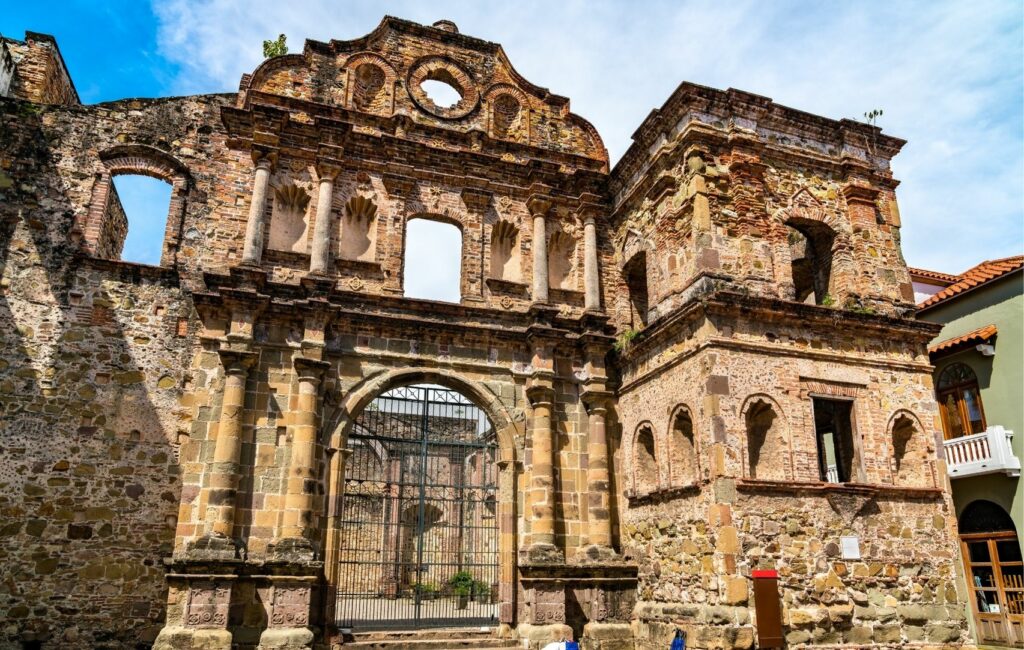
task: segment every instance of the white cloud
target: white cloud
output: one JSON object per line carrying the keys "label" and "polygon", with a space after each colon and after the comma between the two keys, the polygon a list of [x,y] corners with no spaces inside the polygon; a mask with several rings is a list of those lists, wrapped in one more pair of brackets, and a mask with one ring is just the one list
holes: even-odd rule
{"label": "white cloud", "polygon": [[515,67],[528,79],[572,99],[573,110],[592,121],[603,136],[614,161],[626,150],[635,127],[685,79],[721,88],[734,87],[772,97],[776,102],[833,118],[855,117],[877,107],[886,111],[879,122],[885,131],[910,141],[894,163],[903,220],[903,247],[909,264],[958,273],[982,259],[1019,254],[1024,246],[1024,58],[1020,6],[1013,1],[937,2],[777,2],[690,0],[683,2],[543,2],[489,3],[465,2],[333,2],[318,0],[258,4],[236,0],[211,0],[196,3],[175,0],[156,4],[161,52],[182,68],[169,92],[221,92],[236,89],[239,77],[260,63],[262,41],[284,31],[294,52],[304,39],[352,39],[371,31],[385,12],[428,24],[444,17],[455,21],[463,33],[502,43]]}

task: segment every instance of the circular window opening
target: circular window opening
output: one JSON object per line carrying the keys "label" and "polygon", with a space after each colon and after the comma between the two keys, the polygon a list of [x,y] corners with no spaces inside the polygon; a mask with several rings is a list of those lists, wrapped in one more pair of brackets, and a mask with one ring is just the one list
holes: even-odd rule
{"label": "circular window opening", "polygon": [[437,106],[441,108],[451,108],[458,104],[462,99],[462,93],[453,85],[445,81],[436,79],[428,79],[421,82],[420,87],[429,99]]}

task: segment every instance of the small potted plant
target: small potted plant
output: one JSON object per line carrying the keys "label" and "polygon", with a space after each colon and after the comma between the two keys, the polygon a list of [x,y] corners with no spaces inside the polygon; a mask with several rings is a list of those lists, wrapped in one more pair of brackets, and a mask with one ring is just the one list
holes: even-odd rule
{"label": "small potted plant", "polygon": [[473,581],[473,598],[476,603],[489,603],[491,600],[491,585],[483,581]]}
{"label": "small potted plant", "polygon": [[421,600],[433,600],[436,596],[438,590],[436,584],[429,582],[422,582],[414,584],[414,590]]}
{"label": "small potted plant", "polygon": [[457,609],[467,609],[469,599],[473,591],[474,583],[473,575],[466,571],[459,571],[450,578],[448,584],[457,599]]}

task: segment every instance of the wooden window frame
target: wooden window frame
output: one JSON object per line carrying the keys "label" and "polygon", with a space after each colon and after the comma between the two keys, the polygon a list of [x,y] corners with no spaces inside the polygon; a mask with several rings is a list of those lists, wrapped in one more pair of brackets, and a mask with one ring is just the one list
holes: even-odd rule
{"label": "wooden window frame", "polygon": [[[1010,612],[1009,593],[1017,595],[1015,602],[1020,602],[1024,597],[1024,587],[1006,586],[1003,573],[1004,567],[1024,567],[1024,561],[1004,561],[999,558],[997,542],[1006,541],[1018,542],[1016,531],[985,532],[965,534],[960,535],[961,552],[964,564],[966,578],[970,594],[972,612],[977,620],[980,634],[981,620],[985,619],[994,623],[1000,623],[1006,627],[1007,638],[1012,642],[1017,641],[1018,632],[1012,628],[1020,629],[1024,624],[1024,612]],[[1000,612],[981,612],[978,603],[979,592],[995,592]],[[979,588],[974,583],[974,567],[990,567],[994,582],[994,586]],[[989,562],[975,562],[971,560],[969,544],[983,542],[988,545]],[[991,641],[978,638],[983,644]]]}
{"label": "wooden window frame", "polygon": [[[987,427],[987,420],[976,374],[972,368],[966,364],[958,361],[947,365],[939,374],[939,379],[936,383],[936,397],[939,407],[945,440],[972,435],[984,432]],[[976,397],[977,405],[981,418],[981,431],[967,431],[972,423],[966,401],[963,397],[964,389],[971,389]],[[941,386],[941,381],[946,372],[958,365],[964,366],[970,372],[971,378],[949,385]],[[958,436],[953,435],[947,406],[945,400],[948,395],[952,395],[961,422],[965,431]]]}

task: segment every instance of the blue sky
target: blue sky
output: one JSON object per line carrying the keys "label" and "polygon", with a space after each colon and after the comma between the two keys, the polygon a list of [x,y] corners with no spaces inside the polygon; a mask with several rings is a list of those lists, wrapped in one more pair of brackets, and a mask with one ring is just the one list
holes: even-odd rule
{"label": "blue sky", "polygon": [[[90,103],[124,98],[235,90],[241,74],[252,70],[261,60],[261,41],[284,31],[292,51],[300,51],[303,39],[350,39],[371,31],[385,12],[429,24],[443,18],[456,21],[463,33],[502,43],[513,64],[527,79],[571,98],[573,110],[595,123],[615,161],[629,145],[631,132],[683,79],[722,88],[734,87],[771,97],[779,103],[834,118],[859,117],[876,107],[885,110],[878,123],[886,132],[910,141],[892,165],[898,179],[904,253],[911,265],[958,273],[982,260],[1022,253],[1024,238],[1024,10],[1019,0],[807,2],[779,0],[682,0],[647,2],[389,2],[310,0],[271,2],[166,0],[152,5],[141,2],[10,3],[0,14],[0,33],[20,38],[26,29],[55,34],[84,102]],[[142,241],[160,241],[166,200],[156,209],[158,183],[131,189],[121,183],[121,195],[145,214],[131,225]]]}

